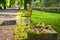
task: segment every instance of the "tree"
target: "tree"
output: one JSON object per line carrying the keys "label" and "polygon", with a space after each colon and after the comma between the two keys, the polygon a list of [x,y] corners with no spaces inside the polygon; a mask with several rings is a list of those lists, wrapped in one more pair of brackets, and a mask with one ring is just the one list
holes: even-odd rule
{"label": "tree", "polygon": [[0,4],[3,4],[5,10],[6,8],[6,0],[0,0]]}
{"label": "tree", "polygon": [[24,0],[24,9],[27,9],[27,4],[31,5],[29,6],[32,7],[32,5],[34,1],[35,0]]}
{"label": "tree", "polygon": [[2,0],[4,1],[4,5],[3,3],[4,6],[4,9],[6,9],[6,0]]}
{"label": "tree", "polygon": [[20,0],[19,6],[20,4],[21,6],[24,5],[24,9],[28,10],[27,9],[27,5],[28,3],[31,7],[32,6],[32,2],[37,1],[35,0]]}
{"label": "tree", "polygon": [[10,8],[12,4],[13,5],[14,5],[16,1],[19,1],[17,0],[10,0]]}
{"label": "tree", "polygon": [[24,9],[28,10],[27,9],[27,0],[24,0]]}

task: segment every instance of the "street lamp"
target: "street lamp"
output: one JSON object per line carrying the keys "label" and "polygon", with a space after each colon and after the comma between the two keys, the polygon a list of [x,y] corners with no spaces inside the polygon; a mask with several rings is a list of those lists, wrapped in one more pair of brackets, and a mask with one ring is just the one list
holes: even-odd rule
{"label": "street lamp", "polygon": [[43,9],[43,0],[41,0],[41,15],[42,17]]}

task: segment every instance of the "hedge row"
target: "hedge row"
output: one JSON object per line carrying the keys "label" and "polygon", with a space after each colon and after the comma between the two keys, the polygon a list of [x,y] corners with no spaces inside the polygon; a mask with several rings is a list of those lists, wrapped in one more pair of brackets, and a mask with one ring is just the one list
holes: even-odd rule
{"label": "hedge row", "polygon": [[55,12],[60,13],[60,8],[34,8],[32,9],[43,11],[51,12]]}

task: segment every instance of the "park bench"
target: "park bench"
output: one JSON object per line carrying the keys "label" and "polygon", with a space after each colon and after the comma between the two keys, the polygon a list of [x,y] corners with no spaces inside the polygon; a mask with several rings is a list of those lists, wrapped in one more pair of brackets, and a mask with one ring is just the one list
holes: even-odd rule
{"label": "park bench", "polygon": [[22,17],[30,18],[30,20],[32,23],[31,19],[32,11],[32,7],[29,7],[27,13],[25,14],[21,14],[21,18]]}

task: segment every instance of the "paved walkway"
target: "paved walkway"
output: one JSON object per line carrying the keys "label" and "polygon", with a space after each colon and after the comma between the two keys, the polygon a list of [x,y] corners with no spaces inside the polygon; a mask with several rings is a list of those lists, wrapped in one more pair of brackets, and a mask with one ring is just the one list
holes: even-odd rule
{"label": "paved walkway", "polygon": [[0,10],[0,13],[6,12],[7,13],[15,13],[19,10],[15,9],[8,9],[4,10]]}
{"label": "paved walkway", "polygon": [[11,10],[12,9],[8,10],[10,9],[6,10],[0,10],[0,25],[3,21],[8,20],[16,20],[16,17],[18,10],[13,10],[15,9]]}
{"label": "paved walkway", "polygon": [[11,25],[7,26],[0,26],[0,40],[13,40],[14,34],[13,36],[14,33],[13,28],[17,26],[14,25]]}
{"label": "paved walkway", "polygon": [[[10,25],[4,26],[5,25],[1,26],[0,27],[0,40],[13,40],[13,35],[14,31],[13,33],[12,29],[17,26],[13,25]],[[19,10],[13,10],[9,9],[11,10],[0,10],[0,23],[1,25],[3,21],[12,20],[16,20],[16,15],[18,11]]]}

